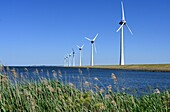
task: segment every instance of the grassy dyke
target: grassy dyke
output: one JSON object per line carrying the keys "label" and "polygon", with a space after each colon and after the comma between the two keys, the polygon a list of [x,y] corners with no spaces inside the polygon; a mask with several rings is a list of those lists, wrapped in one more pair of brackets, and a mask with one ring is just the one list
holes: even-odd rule
{"label": "grassy dyke", "polygon": [[160,72],[170,72],[170,64],[141,64],[137,65],[122,65],[124,66],[116,65],[102,65],[88,66],[84,66],[80,67],[78,66],[76,67],[83,68],[93,68],[108,69],[116,69],[120,70],[118,69],[129,70],[138,70],[145,71]]}
{"label": "grassy dyke", "polygon": [[[160,112],[166,112],[170,111],[170,91],[166,91],[162,93],[158,91],[153,94],[143,96],[139,98],[137,98],[131,95],[129,95],[125,93],[116,93],[112,92],[111,87],[106,91],[103,90],[99,88],[96,88],[96,91],[90,90],[86,90],[82,91],[77,89],[76,88],[71,82],[69,85],[64,85],[60,82],[56,80],[57,81],[53,81],[46,79],[42,79],[38,82],[32,83],[19,84],[19,83],[12,84],[5,75],[0,75],[0,109],[2,112],[13,111],[25,111],[36,112],[47,111],[51,112],[55,111],[60,112],[66,112],[64,111],[71,112],[134,112],[132,111],[141,112],[149,111]],[[113,77],[113,80],[115,80],[116,77]],[[98,80],[97,77],[96,80]],[[87,86],[89,86],[88,83]]]}

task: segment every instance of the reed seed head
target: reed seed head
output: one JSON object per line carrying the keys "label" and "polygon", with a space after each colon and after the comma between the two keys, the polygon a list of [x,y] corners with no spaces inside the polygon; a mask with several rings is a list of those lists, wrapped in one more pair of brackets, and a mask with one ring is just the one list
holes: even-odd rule
{"label": "reed seed head", "polygon": [[94,77],[94,80],[98,81],[100,80],[96,77]]}
{"label": "reed seed head", "polygon": [[97,90],[100,88],[96,85],[94,85],[94,88]]}
{"label": "reed seed head", "polygon": [[35,74],[38,75],[39,73],[39,72],[37,68],[36,67]]}
{"label": "reed seed head", "polygon": [[90,85],[90,83],[86,81],[85,82],[85,86],[89,87]]}
{"label": "reed seed head", "polygon": [[108,87],[107,85],[108,91],[110,91],[112,90],[112,86],[110,84]]}
{"label": "reed seed head", "polygon": [[117,82],[117,78],[115,74],[113,72],[111,76],[115,83]]}
{"label": "reed seed head", "polygon": [[26,68],[23,69],[25,70],[23,71],[28,72],[28,69]]}
{"label": "reed seed head", "polygon": [[154,94],[160,94],[160,91],[157,87],[154,91]]}
{"label": "reed seed head", "polygon": [[111,103],[115,106],[117,106],[117,104],[115,100],[112,100]]}
{"label": "reed seed head", "polygon": [[69,81],[69,86],[72,88],[74,88],[74,84],[70,82]]}
{"label": "reed seed head", "polygon": [[18,76],[16,71],[14,70],[16,69],[12,69],[11,71],[14,77],[16,78]]}
{"label": "reed seed head", "polygon": [[82,74],[83,73],[81,69],[78,69],[79,74]]}
{"label": "reed seed head", "polygon": [[54,92],[54,88],[53,88],[49,85],[47,85],[47,89],[48,88],[50,92]]}
{"label": "reed seed head", "polygon": [[57,76],[57,74],[55,70],[52,70],[53,76],[54,77],[56,78]]}
{"label": "reed seed head", "polygon": [[49,78],[49,74],[50,76],[48,69],[47,71],[47,75]]}
{"label": "reed seed head", "polygon": [[132,96],[131,95],[132,103],[135,104],[134,97]]}
{"label": "reed seed head", "polygon": [[42,87],[38,87],[38,92],[42,92]]}
{"label": "reed seed head", "polygon": [[9,81],[6,75],[1,75],[0,73],[1,78],[0,76],[0,82],[4,83],[8,81]]}
{"label": "reed seed head", "polygon": [[111,97],[111,95],[105,95],[105,99],[110,99]]}
{"label": "reed seed head", "polygon": [[100,89],[100,94],[104,93],[104,89]]}
{"label": "reed seed head", "polygon": [[58,72],[59,77],[62,77],[62,73],[59,69]]}
{"label": "reed seed head", "polygon": [[95,106],[96,108],[100,110],[100,111],[105,109],[105,107],[103,103],[96,103]]}
{"label": "reed seed head", "polygon": [[40,74],[43,74],[44,72],[42,68],[40,71]]}
{"label": "reed seed head", "polygon": [[42,80],[41,78],[41,83],[44,85],[48,85],[48,83],[47,79],[43,78]]}

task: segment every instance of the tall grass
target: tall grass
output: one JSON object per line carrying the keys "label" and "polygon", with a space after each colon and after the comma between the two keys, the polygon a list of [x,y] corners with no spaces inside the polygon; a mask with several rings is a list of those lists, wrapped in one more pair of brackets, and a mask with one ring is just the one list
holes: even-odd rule
{"label": "tall grass", "polygon": [[[166,112],[170,111],[170,91],[166,91],[161,94],[158,90],[153,94],[143,96],[139,98],[129,95],[125,93],[116,93],[112,92],[112,88],[113,87],[109,86],[103,89],[98,87],[97,85],[95,86],[96,90],[90,89],[90,83],[86,81],[85,85],[87,89],[82,91],[81,89],[77,89],[74,84],[70,83],[68,85],[64,85],[56,79],[57,80],[50,80],[45,78],[41,78],[38,82],[33,82],[17,83],[14,78],[14,83],[4,74],[0,74],[0,109],[2,112],[15,111],[23,111],[36,112],[47,111],[51,112],[55,111],[60,112],[102,112],[139,112],[151,111],[158,112]],[[117,81],[116,77],[113,73],[112,76],[113,80]],[[54,72],[53,76],[54,75],[58,74],[62,74]],[[13,74],[17,76],[13,69]],[[96,77],[95,79],[99,81]]]}

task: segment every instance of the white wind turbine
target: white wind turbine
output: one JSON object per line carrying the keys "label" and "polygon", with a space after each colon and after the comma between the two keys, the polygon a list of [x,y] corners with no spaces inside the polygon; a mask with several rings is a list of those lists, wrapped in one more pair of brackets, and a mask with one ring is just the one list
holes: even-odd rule
{"label": "white wind turbine", "polygon": [[68,58],[64,57],[64,66],[68,65],[67,64],[67,59]]}
{"label": "white wind turbine", "polygon": [[77,45],[78,49],[79,47],[80,54],[80,65],[79,66],[83,65],[82,64],[82,50],[84,46],[83,44],[82,47],[80,47]]}
{"label": "white wind turbine", "polygon": [[68,66],[71,66],[71,55],[73,53],[68,54]]}
{"label": "white wind turbine", "polygon": [[69,59],[68,55],[64,57],[64,64],[65,66],[69,66]]}
{"label": "white wind turbine", "polygon": [[64,66],[69,66],[69,60],[68,56],[65,56],[64,59]]}
{"label": "white wind turbine", "polygon": [[72,66],[75,66],[75,52],[73,48],[72,49]]}
{"label": "white wind turbine", "polygon": [[125,18],[124,11],[123,2],[121,2],[122,8],[122,20],[118,23],[121,25],[117,31],[115,32],[118,32],[121,28],[120,37],[120,65],[124,65],[124,40],[123,35],[124,37],[123,32],[123,26],[125,25],[128,29],[132,35],[133,35],[133,34],[131,30],[127,24]]}
{"label": "white wind turbine", "polygon": [[98,35],[97,33],[93,40],[90,39],[86,37],[85,38],[90,41],[92,45],[91,52],[91,66],[95,65],[94,64],[93,55],[93,50],[94,48],[96,53],[96,48],[95,43],[94,43]]}
{"label": "white wind turbine", "polygon": [[67,55],[66,58],[66,66],[69,66],[69,55]]}

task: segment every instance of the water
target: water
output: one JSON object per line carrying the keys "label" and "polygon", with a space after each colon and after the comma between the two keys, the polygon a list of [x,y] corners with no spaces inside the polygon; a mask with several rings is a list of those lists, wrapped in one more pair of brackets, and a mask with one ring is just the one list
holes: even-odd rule
{"label": "water", "polygon": [[[81,69],[77,68],[68,68],[60,67],[46,66],[18,67],[14,67],[10,66],[12,67],[5,67],[5,69],[0,71],[3,72],[1,73],[7,72],[9,78],[12,80],[14,79],[13,75],[11,72],[12,68],[17,74],[17,81],[22,82],[24,78],[28,81],[36,81],[40,79],[45,78],[53,80],[57,80],[56,79],[65,84],[69,84],[70,83],[74,84],[77,88],[82,89],[84,88],[89,89],[94,89],[94,85],[96,85],[100,88],[106,89],[107,91],[107,86],[111,85],[114,92],[124,92],[135,95],[142,95],[146,94],[153,93],[156,88],[160,90],[161,91],[170,90],[170,72],[150,72],[138,71],[122,70],[118,70],[98,69],[91,69],[85,68]],[[117,78],[116,82],[112,79],[111,74],[114,73]],[[90,87],[85,86],[85,82],[89,82],[90,83]],[[99,79],[95,81],[95,77]]]}

